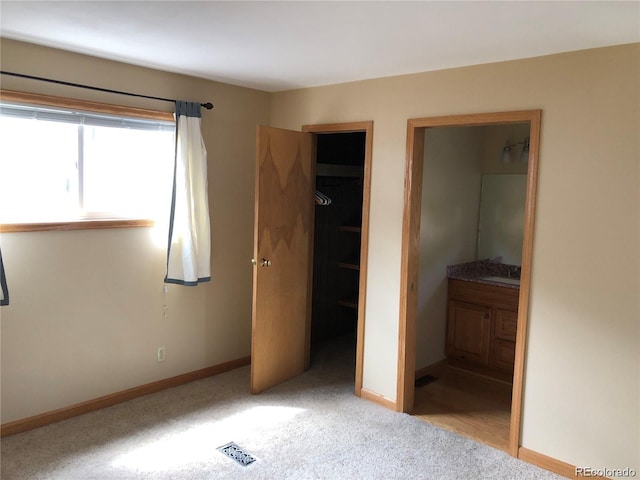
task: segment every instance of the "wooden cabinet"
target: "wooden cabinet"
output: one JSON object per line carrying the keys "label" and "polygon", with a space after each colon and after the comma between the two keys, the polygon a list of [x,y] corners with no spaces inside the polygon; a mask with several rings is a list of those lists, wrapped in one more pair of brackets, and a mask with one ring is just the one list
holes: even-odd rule
{"label": "wooden cabinet", "polygon": [[449,279],[446,354],[453,365],[474,370],[505,380],[510,380],[513,374],[517,320],[519,289],[453,279]]}

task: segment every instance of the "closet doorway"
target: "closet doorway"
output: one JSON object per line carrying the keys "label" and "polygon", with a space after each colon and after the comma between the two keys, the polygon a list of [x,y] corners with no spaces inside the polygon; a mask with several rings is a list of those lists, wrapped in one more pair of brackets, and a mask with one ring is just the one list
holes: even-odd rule
{"label": "closet doorway", "polygon": [[[529,150],[526,185],[526,193],[522,250],[522,258],[515,344],[515,362],[511,392],[511,403],[508,442],[508,452],[513,456],[518,456],[522,407],[522,394],[531,266],[534,216],[540,131],[541,110],[522,111],[412,119],[408,121],[407,158],[405,184],[405,200],[403,226],[399,351],[397,403],[399,411],[412,412],[414,405],[416,370],[416,326],[418,311],[418,296],[421,210],[422,202],[423,164],[425,157],[425,130],[440,127],[469,127],[529,123]],[[426,159],[430,155],[427,148]]]}
{"label": "closet doorway", "polygon": [[[256,206],[254,253],[251,390],[256,393],[294,377],[310,367],[312,344],[343,334],[353,334],[355,342],[355,395],[361,395],[365,313],[373,122],[305,125],[301,132],[259,126],[257,141]],[[316,190],[331,200],[330,205],[317,200]]]}
{"label": "closet doorway", "polygon": [[311,346],[342,334],[355,335],[355,395],[361,396],[363,363],[369,224],[373,122],[362,122],[303,126],[303,131],[313,133],[316,156],[316,190],[333,198],[330,206],[317,205],[315,214],[313,298],[311,329]]}

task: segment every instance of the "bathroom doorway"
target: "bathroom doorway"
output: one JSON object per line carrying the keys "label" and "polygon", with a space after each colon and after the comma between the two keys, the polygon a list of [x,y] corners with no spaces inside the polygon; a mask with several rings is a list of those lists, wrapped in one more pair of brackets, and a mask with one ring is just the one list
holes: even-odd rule
{"label": "bathroom doorway", "polygon": [[[414,407],[416,370],[416,334],[418,311],[419,259],[420,255],[420,223],[421,219],[424,158],[429,156],[429,149],[425,150],[425,138],[429,129],[459,127],[493,126],[511,124],[527,124],[529,128],[527,141],[528,157],[526,172],[526,193],[521,261],[520,290],[516,295],[518,308],[513,321],[517,326],[512,385],[490,394],[501,402],[509,402],[508,441],[504,448],[513,456],[517,456],[520,439],[523,369],[532,251],[532,242],[539,143],[541,111],[537,110],[413,119],[408,122],[407,160],[405,182],[405,199],[403,225],[402,273],[399,349],[400,353],[397,397],[399,408],[406,412],[412,412]],[[459,377],[452,382],[460,381]]]}

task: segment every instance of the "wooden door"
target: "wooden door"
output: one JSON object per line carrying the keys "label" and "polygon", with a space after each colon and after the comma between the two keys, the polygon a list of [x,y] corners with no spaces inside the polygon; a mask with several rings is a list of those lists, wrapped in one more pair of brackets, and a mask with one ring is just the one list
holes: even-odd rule
{"label": "wooden door", "polygon": [[302,373],[305,369],[310,345],[311,281],[313,250],[313,225],[315,181],[313,171],[312,134],[260,126],[257,132],[257,158],[255,212],[252,324],[251,393],[258,393]]}

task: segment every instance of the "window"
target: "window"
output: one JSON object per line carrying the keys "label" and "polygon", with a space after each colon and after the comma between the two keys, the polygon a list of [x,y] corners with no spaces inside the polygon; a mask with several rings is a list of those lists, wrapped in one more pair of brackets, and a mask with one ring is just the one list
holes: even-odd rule
{"label": "window", "polygon": [[[44,105],[9,101],[4,93],[0,109],[0,223],[72,222],[85,220],[124,219],[154,219],[169,216],[173,173],[175,124],[170,115],[158,111],[155,119],[145,110],[147,118],[136,116],[136,110],[107,106],[118,113],[109,113],[66,107],[62,98]],[[94,108],[101,104],[90,104]],[[76,104],[84,102],[68,101]]]}

